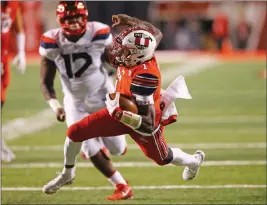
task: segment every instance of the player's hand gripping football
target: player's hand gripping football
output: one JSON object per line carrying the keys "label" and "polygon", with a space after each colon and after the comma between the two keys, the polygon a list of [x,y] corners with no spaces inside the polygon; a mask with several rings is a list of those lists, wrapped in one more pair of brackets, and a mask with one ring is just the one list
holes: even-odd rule
{"label": "player's hand gripping football", "polygon": [[65,114],[64,108],[60,107],[62,108],[57,108],[56,113],[57,120],[61,122],[64,122],[65,120],[66,112]]}
{"label": "player's hand gripping football", "polygon": [[23,52],[19,52],[14,58],[12,61],[12,64],[16,65],[17,70],[21,73],[23,74],[25,72],[26,68],[26,60],[25,53]]}
{"label": "player's hand gripping football", "polygon": [[109,94],[107,92],[106,96],[106,100],[105,103],[108,111],[111,116],[114,116],[115,113],[113,113],[117,110],[115,109],[120,107],[119,106],[120,93],[116,93],[115,98],[113,100],[111,99]]}
{"label": "player's hand gripping football", "polygon": [[113,15],[112,18],[112,27],[115,27],[120,25],[124,25],[133,26],[137,24],[137,19],[134,18],[125,14],[116,14],[118,15]]}

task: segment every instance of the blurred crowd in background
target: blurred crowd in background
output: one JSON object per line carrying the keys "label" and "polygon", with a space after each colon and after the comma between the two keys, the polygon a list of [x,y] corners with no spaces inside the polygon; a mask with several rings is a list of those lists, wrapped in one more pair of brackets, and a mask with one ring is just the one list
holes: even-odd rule
{"label": "blurred crowd in background", "polygon": [[[159,47],[162,50],[218,50],[223,51],[243,49],[249,50],[266,49],[266,2],[233,2],[229,1],[221,2],[173,2],[157,1],[153,2],[143,1],[133,1],[125,2],[121,1],[115,2],[93,1],[86,1],[89,11],[89,21],[99,21],[111,25],[111,16],[114,14],[123,13],[149,21],[156,25],[162,30],[164,37]],[[55,15],[58,1],[24,1],[22,4],[24,17],[27,46],[26,44],[26,51],[34,51],[38,48],[40,35],[45,31],[49,29],[58,27]],[[114,35],[119,31],[113,30]]]}

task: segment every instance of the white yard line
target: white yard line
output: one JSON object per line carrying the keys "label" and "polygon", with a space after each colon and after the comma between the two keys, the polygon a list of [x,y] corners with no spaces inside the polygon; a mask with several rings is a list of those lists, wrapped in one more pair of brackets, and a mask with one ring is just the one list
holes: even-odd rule
{"label": "white yard line", "polygon": [[253,98],[253,96],[262,96],[266,95],[266,88],[263,87],[262,89],[258,89],[242,90],[239,89],[235,90],[231,90],[231,92],[225,92],[225,90],[215,90],[209,91],[211,90],[205,91],[194,91],[194,97],[195,95],[208,96],[221,96],[225,97],[226,96],[231,97],[229,96],[243,95],[250,96],[250,98]]}
{"label": "white yard line", "polygon": [[251,136],[252,139],[254,135],[255,136],[262,136],[262,137],[266,136],[266,126],[263,125],[260,127],[249,125],[242,127],[241,126],[233,127],[211,126],[206,127],[196,126],[192,126],[184,128],[179,128],[179,124],[176,128],[170,127],[169,131],[170,130],[175,131],[176,135],[182,137],[188,136],[189,137],[199,135],[201,132],[201,135],[206,135],[221,136],[221,137],[225,136],[234,135],[238,135],[242,134]]}
{"label": "white yard line", "polygon": [[[242,184],[228,184],[224,185],[173,185],[145,186],[133,186],[132,188],[135,190],[156,190],[161,189],[159,190],[168,189],[221,189],[240,188],[266,188],[266,185],[262,185]],[[101,187],[62,187],[61,190],[68,191],[80,191],[99,190],[112,190],[115,188],[111,186],[103,186]],[[1,190],[4,191],[40,191],[43,189],[40,187],[2,187]]]}
{"label": "white yard line", "polygon": [[[203,163],[203,166],[234,166],[253,165],[266,165],[266,161],[264,160],[235,160],[229,161],[231,160],[227,161],[207,161]],[[2,168],[62,168],[62,163],[28,163],[26,164],[2,164]],[[116,167],[142,167],[140,168],[149,167],[160,167],[160,166],[153,162],[115,162],[112,164]],[[86,168],[94,168],[94,166],[91,162],[86,163],[82,162],[84,163],[77,163],[76,165],[77,167]],[[170,164],[166,166],[175,166]]]}
{"label": "white yard line", "polygon": [[55,115],[50,108],[47,108],[34,115],[30,117],[24,118],[17,118],[13,120],[9,121],[2,126],[2,136],[7,140],[11,140],[19,138],[24,135],[31,134],[50,127],[54,125],[57,121]]}
{"label": "white yard line", "polygon": [[180,124],[206,124],[225,123],[266,123],[266,116],[262,115],[263,116],[247,116],[243,115],[245,116],[214,116],[208,117],[198,116],[191,117],[193,116],[180,116],[178,122]]}
{"label": "white yard line", "polygon": [[175,51],[157,51],[156,50],[155,55],[158,61],[159,62],[163,64],[168,63],[176,63],[176,62],[178,63],[185,62],[185,59],[188,59],[188,55],[189,56],[187,52]]}
{"label": "white yard line", "polygon": [[162,71],[162,79],[163,85],[168,85],[168,83],[175,79],[178,75],[189,76],[197,74],[203,71],[208,69],[213,68],[217,65],[221,63],[220,62],[217,58],[202,55],[200,56],[196,56],[192,57],[188,56],[184,59],[184,64],[177,66],[172,67],[168,69]]}
{"label": "white yard line", "polygon": [[[245,149],[266,148],[266,143],[206,143],[188,144],[181,144],[171,143],[170,142],[169,147],[178,147],[182,149],[199,149],[199,148],[207,150],[208,149]],[[141,149],[135,144],[129,144],[128,147],[130,149]]]}
{"label": "white yard line", "polygon": [[[199,149],[197,148],[206,149],[251,149],[260,148],[265,149],[266,147],[266,143],[262,142],[264,143],[205,143],[187,144],[183,144],[169,143],[169,147],[178,147],[182,149]],[[10,148],[14,151],[62,151],[63,149],[63,145],[40,146],[21,146],[17,145],[19,146],[10,146]],[[131,150],[139,150],[140,148],[135,144],[128,144],[128,149]]]}
{"label": "white yard line", "polygon": [[[27,118],[19,118],[12,120],[8,122],[2,126],[2,136],[7,140],[11,140],[19,138],[25,135],[34,133],[53,126],[56,122],[55,114],[50,110],[52,109],[47,108],[32,116]],[[166,70],[162,71],[162,75],[165,83],[169,83],[169,82],[180,74],[185,75],[185,76],[201,72],[207,68],[215,65],[218,61],[217,59],[206,56],[191,57],[184,54],[179,54],[180,57],[183,56],[182,58],[185,64],[180,67],[171,68]],[[187,59],[190,58],[190,60]]]}

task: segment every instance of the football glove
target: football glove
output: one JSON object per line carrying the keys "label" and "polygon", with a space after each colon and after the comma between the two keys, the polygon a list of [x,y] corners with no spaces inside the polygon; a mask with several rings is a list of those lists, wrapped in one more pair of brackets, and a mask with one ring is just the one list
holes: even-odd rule
{"label": "football glove", "polygon": [[19,52],[12,61],[12,64],[17,66],[16,67],[16,68],[18,71],[19,72],[23,74],[25,72],[26,68],[26,60],[25,53],[23,52]]}
{"label": "football glove", "polygon": [[114,100],[110,99],[110,97],[108,93],[106,95],[106,99],[105,103],[108,111],[111,116],[115,115],[114,114],[115,109],[120,107],[119,106],[120,93],[116,93],[116,95],[114,99],[112,99]]}
{"label": "football glove", "polygon": [[18,33],[16,37],[17,45],[17,49],[18,53],[12,61],[12,64],[15,64],[18,71],[23,74],[25,72],[26,68],[26,64],[25,47],[25,34],[23,33]]}

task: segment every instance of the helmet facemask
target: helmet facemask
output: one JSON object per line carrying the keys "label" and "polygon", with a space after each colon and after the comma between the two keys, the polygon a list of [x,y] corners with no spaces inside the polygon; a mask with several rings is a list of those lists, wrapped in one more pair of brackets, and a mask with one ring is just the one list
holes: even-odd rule
{"label": "helmet facemask", "polygon": [[117,66],[119,66],[132,67],[141,63],[141,61],[137,59],[133,58],[135,57],[133,56],[137,54],[137,49],[133,47],[134,48],[130,48],[126,46],[124,46],[116,42],[113,42],[113,48],[110,50],[109,55],[109,59],[111,64],[116,67]]}
{"label": "helmet facemask", "polygon": [[152,58],[156,45],[156,41],[152,34],[150,33],[146,30],[139,27],[132,27],[130,28],[125,30],[120,33],[113,41],[113,46],[109,53],[109,55],[110,63],[114,66],[123,66],[129,68],[133,67],[142,63]]}

